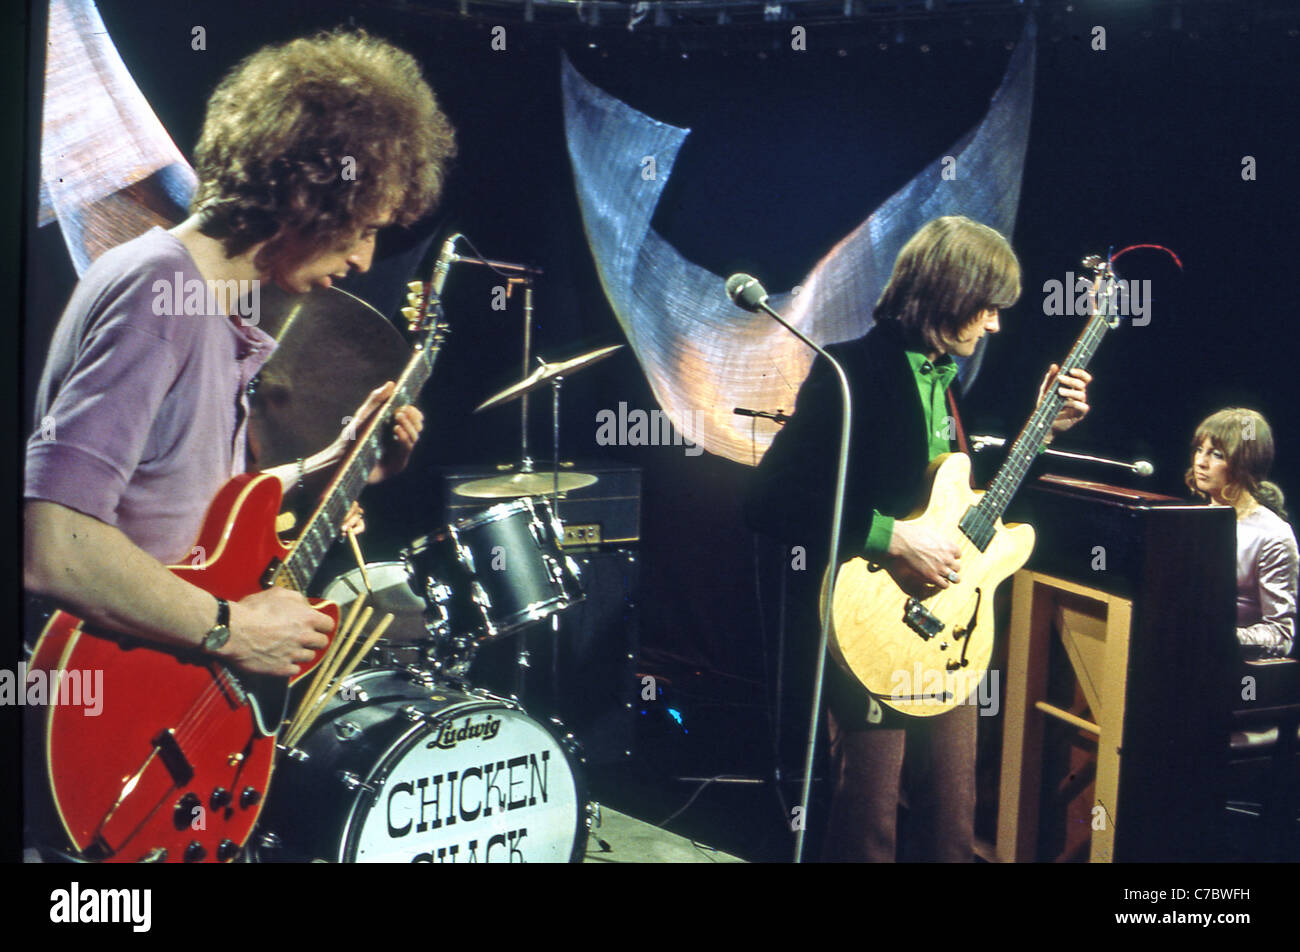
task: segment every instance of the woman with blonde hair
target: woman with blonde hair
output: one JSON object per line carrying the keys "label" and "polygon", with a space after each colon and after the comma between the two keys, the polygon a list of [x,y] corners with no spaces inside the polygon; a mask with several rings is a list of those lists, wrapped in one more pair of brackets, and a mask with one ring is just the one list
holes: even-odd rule
{"label": "woman with blonde hair", "polygon": [[1245,408],[1228,408],[1212,414],[1198,426],[1192,445],[1192,464],[1184,478],[1195,494],[1215,503],[1233,507],[1237,515],[1237,641],[1253,656],[1284,657],[1291,652],[1295,637],[1297,584],[1300,562],[1295,534],[1287,520],[1282,490],[1267,479],[1274,457],[1274,443],[1270,425],[1259,412]]}

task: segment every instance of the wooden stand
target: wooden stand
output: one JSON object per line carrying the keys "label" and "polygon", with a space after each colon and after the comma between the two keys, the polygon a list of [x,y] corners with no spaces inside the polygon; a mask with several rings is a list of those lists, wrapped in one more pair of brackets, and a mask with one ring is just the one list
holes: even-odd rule
{"label": "wooden stand", "polygon": [[[1235,668],[1234,607],[1234,525],[1230,509],[1165,504],[1157,497],[1130,499],[1072,489],[1034,492],[1040,541],[1028,568],[1013,577],[996,855],[1004,863],[1056,858],[1058,850],[1040,843],[1044,740],[1051,718],[1083,733],[1076,746],[1096,747],[1093,796],[1066,831],[1090,834],[1086,852],[1091,862],[1213,860],[1222,821],[1232,681]],[[1086,787],[1087,769],[1075,769],[1066,800]],[[1057,695],[1049,696],[1049,659],[1056,653]],[[1060,690],[1070,674],[1078,686],[1070,692]]]}
{"label": "wooden stand", "polygon": [[[1092,863],[1112,860],[1120,771],[1120,746],[1124,716],[1124,691],[1132,607],[1131,601],[1060,579],[1023,570],[1014,577],[1010,642],[996,849],[999,862],[1030,862],[1036,858],[1042,766],[1044,716],[1058,718],[1098,738],[1095,790],[1096,806],[1089,858]],[[1097,724],[1046,702],[1048,642],[1055,623]]]}

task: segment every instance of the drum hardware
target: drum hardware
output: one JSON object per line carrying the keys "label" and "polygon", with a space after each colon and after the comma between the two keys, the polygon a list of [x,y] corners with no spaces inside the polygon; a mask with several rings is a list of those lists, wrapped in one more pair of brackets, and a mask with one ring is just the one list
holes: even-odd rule
{"label": "drum hardware", "polygon": [[338,777],[346,788],[351,791],[363,790],[367,793],[374,795],[379,788],[375,785],[362,781],[360,777],[355,773],[351,771],[342,770],[338,772]]}
{"label": "drum hardware", "polygon": [[404,670],[408,677],[415,683],[428,687],[432,687],[436,682],[436,678],[433,672],[426,669],[413,666],[407,666]]}
{"label": "drum hardware", "polygon": [[360,724],[353,721],[344,720],[337,723],[334,727],[336,737],[341,741],[346,741],[351,740],[360,734],[362,729]]}

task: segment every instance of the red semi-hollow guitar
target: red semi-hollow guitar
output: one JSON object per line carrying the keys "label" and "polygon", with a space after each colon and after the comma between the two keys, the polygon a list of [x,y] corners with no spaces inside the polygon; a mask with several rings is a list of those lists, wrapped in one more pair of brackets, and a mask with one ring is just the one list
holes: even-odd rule
{"label": "red semi-hollow guitar", "polygon": [[[270,780],[278,731],[287,698],[288,680],[236,672],[201,651],[170,651],[150,642],[83,627],[82,620],[60,610],[47,623],[28,668],[45,670],[54,685],[59,672],[103,671],[102,708],[97,716],[85,716],[84,708],[51,704],[46,710],[42,738],[53,805],[69,843],[83,858],[119,861],[228,860],[234,858],[255,824]],[[228,482],[210,506],[196,546],[211,555],[199,566],[171,566],[171,571],[209,593],[234,601],[262,589],[265,570],[291,556],[273,530],[281,499],[280,481],[275,477],[247,474]],[[338,609],[331,603],[316,603],[337,625]],[[298,677],[316,665],[320,651]]]}
{"label": "red semi-hollow guitar", "polygon": [[[199,650],[177,650],[123,635],[85,628],[80,619],[58,610],[45,626],[28,667],[44,671],[50,685],[58,685],[65,672],[103,672],[102,706],[97,716],[87,716],[84,707],[50,703],[44,710],[40,734],[54,812],[71,849],[82,859],[123,862],[231,861],[238,855],[258,819],[276,758],[276,734],[285,718],[289,689],[318,663],[324,648],[292,679],[238,672]],[[438,298],[451,260],[449,241],[418,301],[415,351],[387,404],[368,423],[296,542],[287,548],[273,530],[282,499],[279,479],[261,474],[244,474],[227,482],[210,505],[195,547],[207,556],[195,565],[170,566],[170,571],[212,594],[234,602],[273,584],[304,591],[381,454],[381,435],[394,410],[412,401],[429,376],[445,335]],[[338,609],[332,602],[313,601],[338,627]]]}

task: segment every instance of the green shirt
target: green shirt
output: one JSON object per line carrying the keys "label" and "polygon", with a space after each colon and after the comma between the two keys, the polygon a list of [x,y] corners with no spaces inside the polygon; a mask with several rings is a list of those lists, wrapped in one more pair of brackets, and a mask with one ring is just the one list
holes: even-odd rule
{"label": "green shirt", "polygon": [[[958,374],[957,365],[950,355],[941,356],[937,361],[931,361],[922,353],[910,351],[905,352],[916,381],[925,420],[930,460],[952,449],[951,442],[956,436],[956,424],[949,413],[946,403],[946,391]],[[891,540],[895,519],[874,510],[865,546],[869,555],[885,555]]]}

